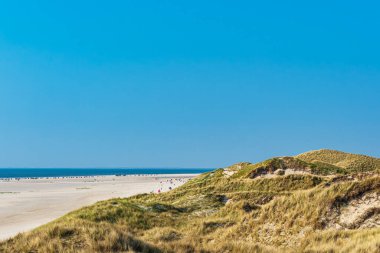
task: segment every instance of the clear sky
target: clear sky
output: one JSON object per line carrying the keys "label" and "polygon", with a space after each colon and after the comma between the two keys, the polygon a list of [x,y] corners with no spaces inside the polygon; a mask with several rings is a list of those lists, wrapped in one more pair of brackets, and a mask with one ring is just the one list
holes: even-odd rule
{"label": "clear sky", "polygon": [[0,167],[110,167],[115,166],[140,167],[220,167],[241,161],[255,162],[273,156],[290,155],[314,149],[328,148],[380,156],[380,28],[379,4],[375,1],[221,1],[200,1],[91,1],[1,1],[0,7]]}

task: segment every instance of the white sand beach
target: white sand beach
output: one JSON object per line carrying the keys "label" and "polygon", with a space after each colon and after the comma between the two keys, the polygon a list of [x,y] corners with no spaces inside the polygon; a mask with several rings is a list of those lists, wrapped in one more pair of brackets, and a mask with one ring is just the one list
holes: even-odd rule
{"label": "white sand beach", "polygon": [[0,179],[0,241],[16,235],[21,232],[27,231],[49,222],[69,212],[84,206],[89,205],[101,200],[119,197],[126,197],[141,193],[158,192],[159,190],[163,192],[181,185],[196,175],[194,174],[179,174],[171,175],[168,174],[164,175],[145,175],[111,176],[73,177],[24,179]]}

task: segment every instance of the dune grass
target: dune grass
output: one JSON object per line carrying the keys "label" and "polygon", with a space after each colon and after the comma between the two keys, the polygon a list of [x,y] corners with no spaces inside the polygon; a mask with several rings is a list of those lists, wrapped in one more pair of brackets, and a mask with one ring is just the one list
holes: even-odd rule
{"label": "dune grass", "polygon": [[[380,175],[372,168],[372,172],[358,178],[345,175],[356,172],[331,164],[327,164],[325,159],[319,159],[316,164],[296,158],[275,158],[258,164],[242,163],[228,168],[237,172],[231,176],[226,176],[223,169],[203,174],[172,191],[160,194],[143,194],[123,199],[113,199],[97,203],[70,213],[59,219],[27,233],[21,234],[9,240],[0,243],[0,252],[378,252],[379,246],[380,228],[370,228],[343,230],[332,229],[326,225],[336,222],[331,214],[344,207],[351,200],[369,193],[380,193]],[[308,172],[304,174],[275,175],[267,177],[250,178],[259,169],[268,171],[293,168]],[[345,180],[334,180],[343,176]]]}
{"label": "dune grass", "polygon": [[308,162],[321,162],[326,164],[330,164],[335,166],[343,168],[350,172],[359,172],[372,171],[376,169],[380,169],[380,159],[364,155],[352,154],[334,150],[323,149],[321,150],[311,151],[295,156],[299,159]]}

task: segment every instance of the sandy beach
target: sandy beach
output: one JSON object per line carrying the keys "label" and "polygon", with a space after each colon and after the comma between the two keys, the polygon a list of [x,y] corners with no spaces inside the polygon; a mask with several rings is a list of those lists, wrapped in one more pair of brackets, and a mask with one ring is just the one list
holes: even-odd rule
{"label": "sandy beach", "polygon": [[69,212],[84,206],[90,205],[98,201],[120,197],[126,197],[141,193],[162,192],[172,189],[181,185],[197,174],[166,174],[164,175],[145,175],[111,176],[71,177],[26,179],[0,179],[0,240],[6,239],[21,232],[27,231],[49,222]]}

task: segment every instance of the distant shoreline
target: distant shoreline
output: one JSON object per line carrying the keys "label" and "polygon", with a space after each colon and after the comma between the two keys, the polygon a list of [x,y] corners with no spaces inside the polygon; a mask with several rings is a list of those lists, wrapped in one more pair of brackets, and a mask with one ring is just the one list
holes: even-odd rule
{"label": "distant shoreline", "polygon": [[99,178],[103,178],[134,177],[178,177],[176,176],[193,177],[198,175],[202,173],[175,173],[171,174],[134,174],[112,175],[113,174],[105,175],[97,175],[75,176],[61,176],[43,177],[45,176],[39,177],[6,177],[4,178],[0,177],[0,181],[2,182],[11,181],[16,181],[37,180],[52,180],[73,179],[84,179],[95,178],[93,179]]}
{"label": "distant shoreline", "polygon": [[141,175],[161,175],[168,174],[172,175],[177,174],[199,174],[211,171],[214,169],[207,168],[203,169],[179,168],[162,168],[128,169],[119,169],[121,168],[113,169],[110,168],[104,169],[97,168],[93,169],[72,168],[66,169],[55,169],[39,168],[35,169],[25,168],[26,169],[20,168],[16,169],[0,169],[0,180],[18,180],[24,178],[34,179],[43,178],[74,178],[83,177],[106,176],[118,176]]}

